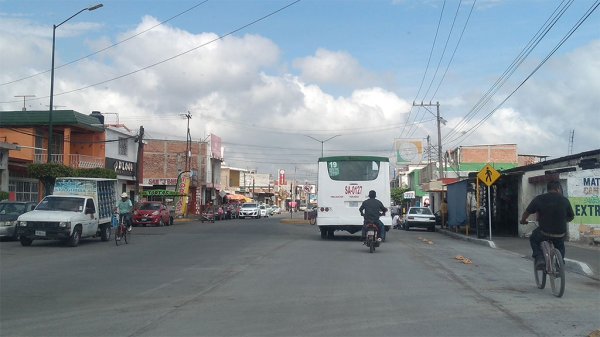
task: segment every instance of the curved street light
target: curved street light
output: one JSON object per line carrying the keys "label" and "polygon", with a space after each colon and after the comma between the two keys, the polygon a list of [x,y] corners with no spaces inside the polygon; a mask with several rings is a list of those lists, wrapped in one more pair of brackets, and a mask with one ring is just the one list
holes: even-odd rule
{"label": "curved street light", "polygon": [[52,150],[53,132],[53,95],[54,81],[55,47],[55,33],[57,28],[79,14],[84,11],[92,11],[104,6],[100,3],[93,6],[84,8],[57,25],[53,25],[52,50],[51,78],[50,91],[49,119],[49,130],[48,141],[47,162],[50,163],[51,161]]}
{"label": "curved street light", "polygon": [[323,140],[318,139],[308,135],[305,135],[305,136],[317,141],[321,143],[322,147],[322,151],[321,156],[322,158],[324,154],[323,150],[324,146],[324,143],[336,137],[340,136],[342,135],[335,135],[327,139]]}

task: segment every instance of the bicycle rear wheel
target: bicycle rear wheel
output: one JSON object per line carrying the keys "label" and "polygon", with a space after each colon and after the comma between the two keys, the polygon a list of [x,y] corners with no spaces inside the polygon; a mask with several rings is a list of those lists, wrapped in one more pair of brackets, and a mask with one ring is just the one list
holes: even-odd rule
{"label": "bicycle rear wheel", "polygon": [[536,268],[535,258],[534,261],[533,265],[534,269],[534,272],[536,284],[539,289],[543,289],[545,288],[546,280],[546,271],[544,267],[544,269],[540,269]]}
{"label": "bicycle rear wheel", "polygon": [[131,232],[126,228],[124,228],[123,231],[123,236],[122,234],[125,244],[128,244],[130,242],[131,238]]}
{"label": "bicycle rear wheel", "polygon": [[556,297],[560,297],[564,294],[565,286],[565,273],[562,255],[558,249],[554,249],[552,253],[551,260],[553,272],[550,276],[550,281],[552,292]]}

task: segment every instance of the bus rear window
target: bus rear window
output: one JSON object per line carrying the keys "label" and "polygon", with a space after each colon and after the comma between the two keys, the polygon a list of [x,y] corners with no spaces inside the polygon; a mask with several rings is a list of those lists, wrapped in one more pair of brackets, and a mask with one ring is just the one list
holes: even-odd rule
{"label": "bus rear window", "polygon": [[374,180],[378,177],[380,164],[376,161],[364,160],[362,161],[327,161],[327,167],[329,176],[332,180],[339,181],[369,181]]}

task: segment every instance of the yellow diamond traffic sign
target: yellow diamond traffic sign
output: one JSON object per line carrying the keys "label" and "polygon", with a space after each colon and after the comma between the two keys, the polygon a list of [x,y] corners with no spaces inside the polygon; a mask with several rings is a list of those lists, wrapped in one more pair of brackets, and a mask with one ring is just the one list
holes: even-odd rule
{"label": "yellow diamond traffic sign", "polygon": [[477,177],[485,184],[489,187],[490,186],[495,183],[495,181],[502,175],[496,170],[488,163],[489,164],[486,164],[484,168],[478,172]]}

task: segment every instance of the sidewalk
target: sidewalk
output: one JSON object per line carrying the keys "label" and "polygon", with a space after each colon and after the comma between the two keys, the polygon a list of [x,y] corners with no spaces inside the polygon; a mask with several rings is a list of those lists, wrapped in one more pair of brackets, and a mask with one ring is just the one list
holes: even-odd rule
{"label": "sidewalk", "polygon": [[[566,258],[565,257],[566,269],[569,271],[581,274],[600,281],[600,247],[571,242],[565,242]],[[487,246],[493,248],[498,248],[514,252],[528,259],[531,259],[531,248],[528,238],[514,237],[492,237],[492,241],[485,239],[479,239],[474,235],[466,236],[464,233],[456,232],[446,229],[437,229],[440,233],[460,239]]]}

